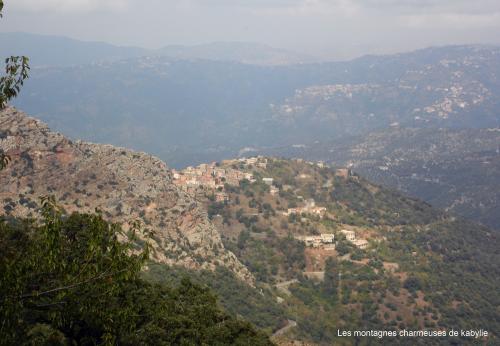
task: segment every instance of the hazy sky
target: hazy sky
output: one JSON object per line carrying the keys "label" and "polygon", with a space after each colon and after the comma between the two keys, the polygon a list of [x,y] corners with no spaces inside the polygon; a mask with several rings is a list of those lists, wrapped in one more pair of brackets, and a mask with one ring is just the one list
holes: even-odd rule
{"label": "hazy sky", "polygon": [[464,43],[489,43],[500,44],[500,0],[5,0],[4,18],[0,22],[0,31],[22,31],[36,33],[62,35],[85,40],[99,40],[121,45],[133,45],[156,48],[170,44],[194,44],[215,41],[248,41],[259,42],[324,58],[341,59],[368,53],[387,53],[437,45]]}

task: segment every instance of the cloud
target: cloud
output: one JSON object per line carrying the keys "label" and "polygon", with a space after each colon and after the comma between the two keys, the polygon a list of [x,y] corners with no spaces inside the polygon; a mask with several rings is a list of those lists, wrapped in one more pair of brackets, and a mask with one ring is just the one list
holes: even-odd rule
{"label": "cloud", "polygon": [[98,10],[121,10],[126,9],[130,2],[130,0],[18,0],[12,1],[13,0],[6,2],[6,9],[20,10],[34,12],[42,11],[65,12],[88,12]]}
{"label": "cloud", "polygon": [[246,11],[253,15],[276,16],[288,16],[292,17],[303,16],[347,15],[352,15],[358,11],[359,6],[351,0],[187,0],[193,5],[211,9],[218,8],[231,8]]}
{"label": "cloud", "polygon": [[232,7],[255,8],[286,8],[300,6],[304,3],[311,0],[177,0],[180,2],[190,2],[190,3],[207,7],[215,6],[226,7]]}
{"label": "cloud", "polygon": [[99,10],[120,10],[139,6],[162,11],[168,9],[180,8],[189,9],[208,9],[212,10],[236,8],[254,13],[287,15],[344,14],[351,15],[378,12],[383,15],[391,16],[404,15],[414,15],[424,13],[462,14],[476,14],[500,12],[500,0],[494,0],[165,0],[161,1],[153,0],[28,0],[10,0],[6,2],[6,7],[28,11],[84,12]]}
{"label": "cloud", "polygon": [[500,12],[500,1],[496,0],[352,0],[352,2],[357,4],[360,8],[372,9],[389,12],[395,14],[399,13],[420,12],[445,13],[455,13],[476,14],[483,13]]}
{"label": "cloud", "polygon": [[333,16],[345,16],[350,17],[368,15],[383,17],[390,17],[428,15],[443,15],[449,17],[456,15],[476,15],[496,13],[500,13],[500,0],[174,0],[173,2],[192,9],[199,8],[212,9],[238,9],[245,10],[254,15],[279,16]]}
{"label": "cloud", "polygon": [[495,12],[490,14],[441,14],[408,15],[399,17],[399,22],[403,27],[414,28],[441,29],[446,28],[447,30],[454,29],[458,30],[486,28],[491,27],[499,27],[500,19],[500,12]]}

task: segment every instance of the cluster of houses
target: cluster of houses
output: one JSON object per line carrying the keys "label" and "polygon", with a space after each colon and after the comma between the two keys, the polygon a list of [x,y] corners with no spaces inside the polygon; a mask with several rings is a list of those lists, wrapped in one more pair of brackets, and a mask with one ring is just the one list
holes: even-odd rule
{"label": "cluster of houses", "polygon": [[[215,191],[214,195],[217,202],[225,202],[229,200],[229,196],[224,190],[225,184],[234,186],[238,186],[241,181],[245,179],[252,183],[256,181],[251,173],[246,173],[234,168],[230,168],[230,166],[239,165],[249,166],[253,165],[264,168],[267,166],[267,159],[262,157],[253,157],[234,160],[223,161],[221,166],[215,162],[207,164],[201,164],[195,167],[190,166],[181,171],[173,170],[173,183],[182,189],[189,192],[194,192],[199,188],[209,189]],[[279,192],[276,187],[271,186],[271,193],[275,193]]]}
{"label": "cluster of houses", "polygon": [[356,236],[354,231],[350,230],[341,230],[341,232],[346,238],[346,240],[350,241],[352,244],[361,249],[363,249],[367,248],[368,244],[368,241],[364,239],[356,239]]}
{"label": "cluster of houses", "polygon": [[306,246],[317,248],[323,247],[325,249],[335,249],[334,238],[334,234],[319,234],[321,235],[305,236],[297,236],[296,239],[301,241],[305,243]]}
{"label": "cluster of houses", "polygon": [[222,160],[222,164],[226,166],[235,165],[242,165],[247,167],[252,166],[253,166],[265,169],[267,168],[267,158],[266,158],[262,156],[257,156],[255,157],[226,160]]}
{"label": "cluster of houses", "polygon": [[241,180],[246,179],[252,182],[255,181],[252,174],[243,172],[230,168],[221,167],[214,163],[209,164],[201,164],[196,167],[188,167],[182,171],[173,171],[173,181],[176,185],[187,188],[192,187],[200,187],[198,186],[214,189],[223,188],[225,184],[234,185],[238,185]]}
{"label": "cluster of houses", "polygon": [[296,214],[300,215],[304,213],[307,214],[316,215],[320,217],[321,218],[325,215],[326,211],[326,207],[322,207],[316,206],[314,199],[309,199],[305,201],[305,205],[301,207],[293,208],[288,208],[288,210],[284,212],[283,211],[283,215],[288,216],[292,214]]}
{"label": "cluster of houses", "polygon": [[[294,160],[299,163],[304,163],[304,162],[311,166],[316,166],[320,168],[324,168],[328,166],[324,161],[305,161],[304,159],[300,158],[295,158]],[[294,147],[305,147],[305,145],[294,145]]]}
{"label": "cluster of houses", "polygon": [[[294,238],[303,242],[306,246],[316,248],[331,249],[335,249],[335,245],[334,240],[335,239],[334,234],[319,234],[321,235],[303,236],[298,236]],[[349,241],[357,247],[361,249],[366,249],[368,246],[368,241],[364,239],[356,239],[355,231],[347,230],[341,230],[341,232],[346,238]]]}

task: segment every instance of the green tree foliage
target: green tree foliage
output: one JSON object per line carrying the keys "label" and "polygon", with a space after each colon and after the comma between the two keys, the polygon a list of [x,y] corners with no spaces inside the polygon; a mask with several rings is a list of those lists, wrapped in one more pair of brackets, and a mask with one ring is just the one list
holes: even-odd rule
{"label": "green tree foliage", "polygon": [[[0,77],[0,111],[4,108],[9,100],[17,96],[24,82],[24,80],[28,78],[29,64],[29,59],[24,56],[11,56],[5,60],[5,75]],[[0,170],[3,170],[7,165],[9,161],[9,157],[0,148]],[[2,12],[4,5],[3,1],[0,0],[0,19],[2,16]]]}
{"label": "green tree foliage", "polygon": [[414,276],[409,276],[405,281],[403,287],[407,289],[408,291],[413,292],[422,289],[422,285],[420,279]]}
{"label": "green tree foliage", "polygon": [[306,265],[305,254],[304,255],[305,247],[303,242],[295,240],[290,233],[287,238],[284,238],[277,242],[276,247],[283,253],[284,259],[284,267],[287,271],[300,270],[304,270]]}
{"label": "green tree foliage", "polygon": [[[24,56],[10,56],[5,61],[5,75],[0,77],[0,109],[4,108],[7,102],[11,99],[17,96],[20,91],[20,89],[24,82],[24,80],[28,78],[29,64],[29,59]],[[3,1],[0,0],[0,19],[2,16],[2,12],[4,5]]]}
{"label": "green tree foliage", "polygon": [[323,292],[327,298],[331,300],[332,302],[337,300],[337,290],[339,282],[339,277],[338,262],[333,258],[331,257],[326,260],[325,267],[325,275],[323,285]]}
{"label": "green tree foliage", "polygon": [[152,263],[148,265],[148,270],[144,272],[144,277],[153,282],[165,283],[180,282],[184,277],[188,276],[195,282],[201,285],[210,287],[218,296],[223,307],[229,312],[235,315],[240,315],[258,327],[271,333],[283,326],[286,322],[286,318],[283,306],[278,304],[270,291],[264,287],[253,288],[244,283],[240,280],[231,272],[223,267],[219,267],[214,271],[210,271],[206,270],[193,272],[180,267],[169,267],[165,265]]}
{"label": "green tree foliage", "polygon": [[8,164],[10,160],[10,157],[3,152],[4,151],[0,149],[0,171],[4,169]]}
{"label": "green tree foliage", "polygon": [[336,249],[339,255],[342,256],[343,256],[350,252],[353,248],[347,240],[344,239],[346,238],[342,238],[338,243],[336,247]]}
{"label": "green tree foliage", "polygon": [[25,81],[28,77],[29,67],[29,58],[24,56],[12,56],[5,59],[5,75],[0,78],[0,109],[5,107],[8,101],[16,97],[19,93],[21,88]]}
{"label": "green tree foliage", "polygon": [[55,204],[53,199],[44,199],[42,209],[43,220],[40,225],[30,221],[9,220],[0,224],[0,317],[0,344],[77,344],[86,345],[105,344],[142,345],[241,344],[266,345],[270,343],[267,337],[254,329],[251,324],[232,317],[218,307],[216,298],[209,290],[184,279],[174,287],[149,283],[140,278],[141,270],[150,253],[146,241],[142,250],[132,252],[138,224],[132,224],[129,241],[117,241],[126,237],[117,225],[107,224],[99,214],[88,215],[74,214],[68,216]]}
{"label": "green tree foliage", "polygon": [[231,215],[230,210],[226,207],[227,203],[223,202],[211,202],[208,206],[208,210],[207,210],[209,218],[213,219],[214,216],[218,215],[222,216],[224,224],[229,224],[229,220],[231,219]]}

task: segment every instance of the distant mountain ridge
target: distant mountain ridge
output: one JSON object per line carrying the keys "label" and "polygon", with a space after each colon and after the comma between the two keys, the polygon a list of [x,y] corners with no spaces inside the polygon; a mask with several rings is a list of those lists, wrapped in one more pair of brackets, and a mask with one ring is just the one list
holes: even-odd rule
{"label": "distant mountain ridge", "polygon": [[[76,138],[82,138],[97,142],[106,142],[154,153],[177,167],[235,156],[243,148],[288,145],[360,135],[392,126],[426,128],[486,128],[500,126],[498,113],[500,89],[500,48],[482,46],[453,46],[427,49],[393,56],[365,57],[346,62],[279,66],[257,66],[233,62],[202,60],[182,60],[166,57],[143,57],[92,65],[35,69],[16,105],[38,116],[54,128]],[[99,119],[99,126],[93,126],[93,119]]]}
{"label": "distant mountain ridge", "polygon": [[24,55],[29,57],[32,66],[66,66],[88,64],[104,61],[114,61],[129,58],[142,56],[147,54],[147,50],[139,47],[121,47],[102,42],[90,42],[77,40],[66,37],[60,36],[39,35],[19,32],[11,33],[0,33],[0,56],[5,57],[12,55]]}
{"label": "distant mountain ridge", "polygon": [[247,42],[216,42],[189,46],[185,45],[171,45],[158,49],[151,49],[129,46],[119,46],[103,42],[83,41],[61,36],[41,35],[18,32],[12,33],[0,33],[0,56],[23,55],[30,57],[33,66],[66,66],[108,62],[144,56],[164,56],[179,59],[202,59],[218,61],[229,61],[260,65],[288,65],[315,61],[314,58],[285,50],[275,48],[262,44]]}
{"label": "distant mountain ridge", "polygon": [[245,42],[214,42],[207,44],[201,44],[192,46],[178,45],[167,46],[156,51],[159,55],[172,57],[180,59],[203,59],[217,61],[231,61],[254,65],[272,65],[276,66],[283,65],[288,65],[304,63],[311,63],[315,61],[315,58],[281,49],[276,49],[264,44]]}
{"label": "distant mountain ridge", "polygon": [[[384,172],[376,167],[384,167],[384,148],[380,149],[381,156],[365,158],[353,154],[344,160],[358,162],[357,170],[377,182],[390,185],[434,204],[499,229],[496,209],[498,184],[489,172],[496,166],[483,170],[480,152],[470,156],[467,148],[483,129],[500,128],[500,48],[496,46],[466,45],[427,48],[411,52],[380,56],[367,56],[349,61],[278,66],[251,65],[237,62],[193,59],[183,48],[176,53],[183,57],[144,56],[77,66],[34,68],[21,96],[14,104],[46,121],[51,127],[71,137],[123,146],[153,153],[176,168],[243,155],[247,156],[269,148],[276,155],[285,155],[304,145],[323,153],[322,144],[333,142],[352,148],[351,138],[375,140],[375,144],[400,145],[389,156],[399,164]],[[413,153],[414,143],[403,136],[393,143],[381,142],[376,133],[408,129],[420,129],[417,136],[421,143],[431,142],[438,147],[448,148],[435,130],[465,131],[466,135],[452,136],[453,141],[462,152],[428,158],[424,150],[418,164],[407,154]],[[317,155],[308,149],[310,157],[342,163],[336,155]],[[433,167],[422,176],[422,167]],[[464,171],[470,172],[472,178],[465,177]],[[397,157],[405,157],[405,167],[401,161]]]}

